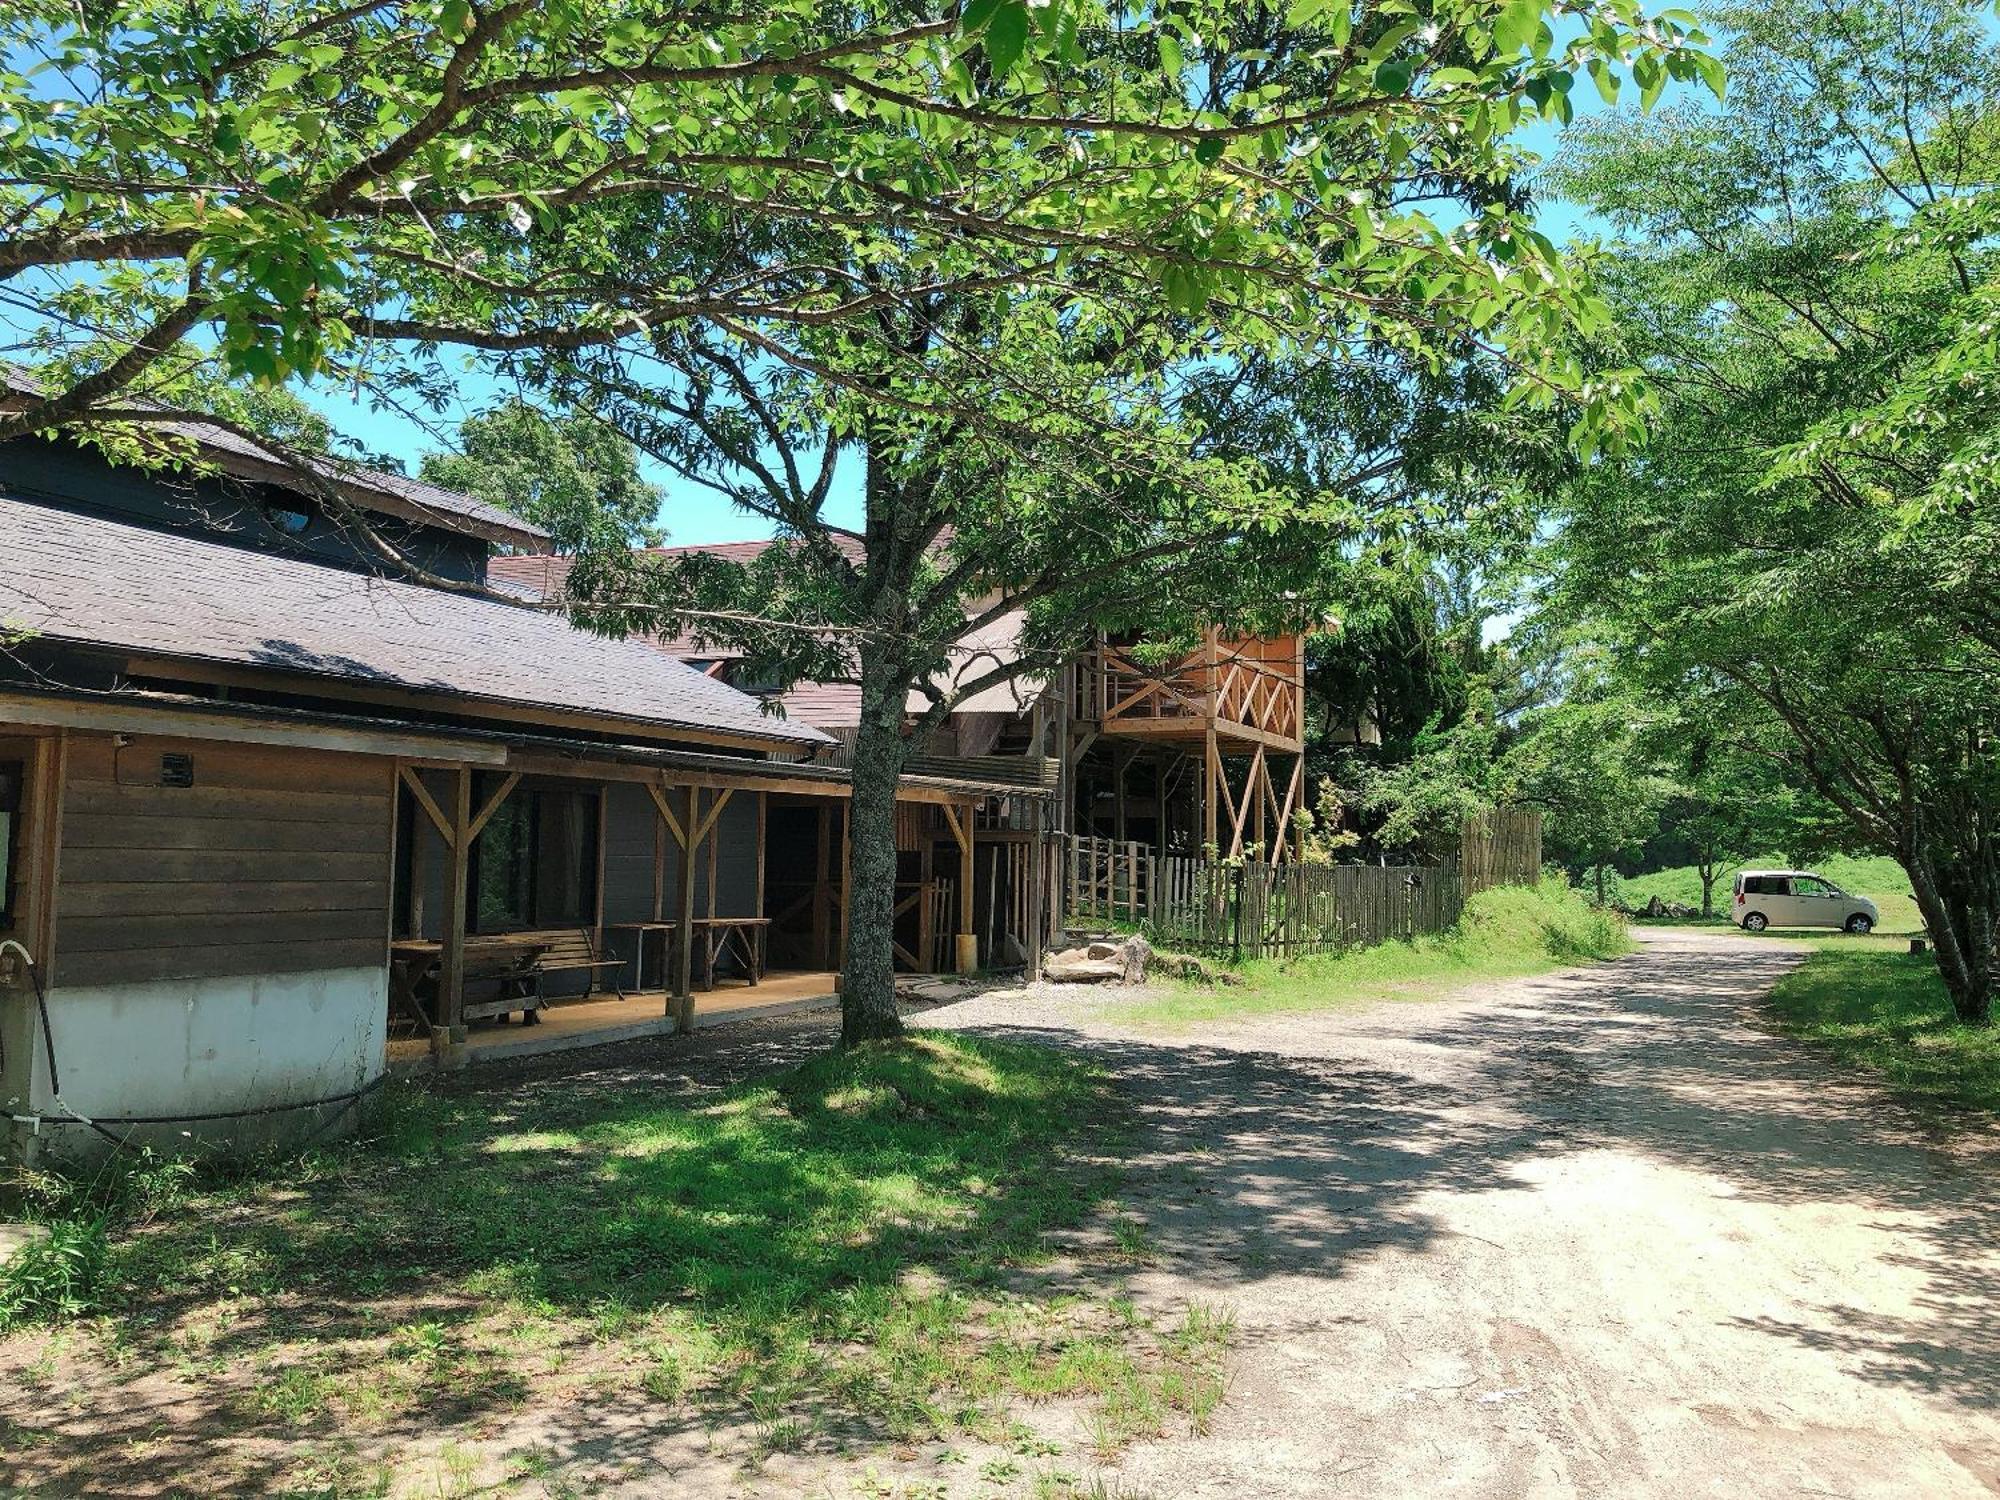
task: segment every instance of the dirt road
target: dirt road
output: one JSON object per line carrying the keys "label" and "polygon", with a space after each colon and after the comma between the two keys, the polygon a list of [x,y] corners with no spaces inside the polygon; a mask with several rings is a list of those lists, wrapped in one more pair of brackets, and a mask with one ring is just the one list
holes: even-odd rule
{"label": "dirt road", "polygon": [[1941,1130],[1758,1026],[1754,1000],[1799,954],[1787,944],[1667,930],[1615,965],[1501,986],[1480,995],[1352,1013],[1277,1017],[1191,1039],[1132,1036],[1109,1017],[1078,1027],[1076,1001],[989,996],[931,1014],[930,1023],[1090,1044],[1120,1072],[1151,1128],[1125,1205],[1146,1220],[1160,1259],[1137,1282],[1141,1298],[1167,1310],[1196,1299],[1233,1309],[1239,1331],[1231,1393],[1208,1435],[1141,1444],[1118,1467],[1125,1486],[1161,1496],[1730,1496],[1956,1497],[2000,1493],[2000,1150],[1990,1129]]}

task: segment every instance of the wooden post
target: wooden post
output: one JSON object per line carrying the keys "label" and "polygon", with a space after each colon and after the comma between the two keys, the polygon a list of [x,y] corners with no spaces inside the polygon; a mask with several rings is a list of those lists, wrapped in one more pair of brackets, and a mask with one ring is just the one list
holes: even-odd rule
{"label": "wooden post", "polygon": [[1266,822],[1266,801],[1271,783],[1264,748],[1261,744],[1253,761],[1250,773],[1252,784],[1249,793],[1253,799],[1253,823],[1252,836],[1257,847],[1259,860],[1272,862]]}
{"label": "wooden post", "polygon": [[441,1030],[448,1051],[444,1061],[460,1063],[467,1034],[464,1018],[465,941],[468,922],[469,870],[472,814],[472,773],[469,765],[456,768],[451,820],[451,860],[442,941],[442,955],[439,988]]}
{"label": "wooden post", "polygon": [[835,967],[844,971],[848,946],[851,906],[851,859],[852,849],[851,826],[852,822],[851,805],[841,807],[842,829],[840,863],[840,885],[841,889],[839,935],[839,950]]}
{"label": "wooden post", "polygon": [[[409,936],[421,939],[425,934],[426,911],[425,890],[427,879],[427,864],[426,853],[429,841],[427,820],[421,816],[413,817],[409,855]],[[392,818],[399,824],[399,794],[396,804],[392,805]],[[399,778],[396,791],[400,794],[401,786]]]}
{"label": "wooden post", "polygon": [[1047,819],[1046,803],[1036,798],[1030,815],[1031,841],[1028,846],[1030,854],[1027,871],[1028,893],[1023,939],[1027,952],[1026,978],[1031,982],[1038,981],[1042,974],[1042,956],[1046,937],[1044,927],[1047,911],[1046,870],[1049,854],[1044,830]]}
{"label": "wooden post", "polygon": [[756,819],[755,882],[752,915],[760,917],[767,915],[765,910],[766,884],[766,840],[768,825],[768,801],[769,793],[760,791],[757,798]]}
{"label": "wooden post", "polygon": [[1209,857],[1221,857],[1223,853],[1219,842],[1220,783],[1222,771],[1217,734],[1212,720],[1207,726],[1204,742],[1204,770],[1202,784],[1202,816],[1203,840],[1205,848],[1215,852]]}
{"label": "wooden post", "polygon": [[694,941],[695,891],[694,870],[695,832],[698,827],[700,791],[691,785],[686,792],[685,815],[682,826],[681,855],[678,864],[677,915],[674,987],[669,1002],[669,1010],[675,1020],[677,1032],[690,1032],[693,1027],[692,971]]}
{"label": "wooden post", "polygon": [[1128,837],[1127,774],[1135,751],[1114,748],[1111,759],[1112,765],[1114,804],[1114,842],[1125,843]]}
{"label": "wooden post", "polygon": [[934,973],[936,944],[932,892],[935,875],[935,839],[926,829],[919,834],[919,899],[917,903],[918,930],[916,952],[918,973]]}
{"label": "wooden post", "polygon": [[831,951],[830,892],[832,853],[832,804],[822,801],[817,811],[817,827],[815,861],[815,880],[812,901],[812,950],[816,962],[828,967],[835,967]]}
{"label": "wooden post", "polygon": [[655,922],[664,921],[665,899],[665,865],[666,825],[657,808],[653,824],[653,857],[651,919]]}
{"label": "wooden post", "polygon": [[602,952],[605,901],[606,842],[609,790],[608,785],[599,782],[595,838],[596,858],[593,922],[600,953]]}
{"label": "wooden post", "polygon": [[959,973],[973,973],[978,967],[978,944],[974,926],[974,812],[972,803],[955,809],[951,804],[941,804],[944,815],[958,846],[959,855],[958,927],[956,937],[956,965]]}

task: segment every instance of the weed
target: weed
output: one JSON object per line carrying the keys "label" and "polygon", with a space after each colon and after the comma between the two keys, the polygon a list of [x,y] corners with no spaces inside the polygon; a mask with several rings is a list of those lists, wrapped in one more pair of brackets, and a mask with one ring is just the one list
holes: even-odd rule
{"label": "weed", "polygon": [[50,1223],[43,1237],[20,1248],[0,1266],[0,1334],[32,1321],[64,1322],[104,1310],[110,1252],[106,1217],[99,1215],[85,1219]]}

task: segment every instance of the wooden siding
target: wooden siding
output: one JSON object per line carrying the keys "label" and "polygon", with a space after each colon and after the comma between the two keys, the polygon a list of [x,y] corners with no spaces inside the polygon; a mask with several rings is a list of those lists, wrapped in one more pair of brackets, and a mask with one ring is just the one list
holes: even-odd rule
{"label": "wooden siding", "polygon": [[[385,963],[388,919],[392,767],[386,759],[138,735],[123,748],[106,736],[76,736],[70,741],[57,898],[56,985],[69,987],[323,970]],[[195,783],[185,788],[160,785],[161,756],[172,752],[192,756]]]}

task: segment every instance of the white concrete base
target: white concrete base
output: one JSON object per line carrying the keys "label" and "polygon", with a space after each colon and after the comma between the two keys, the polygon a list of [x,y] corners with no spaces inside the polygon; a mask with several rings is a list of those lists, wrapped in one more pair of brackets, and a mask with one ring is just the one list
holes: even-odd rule
{"label": "white concrete base", "polygon": [[[323,971],[51,989],[48,1000],[60,1086],[59,1096],[37,1046],[29,1106],[14,1113],[51,1118],[14,1127],[21,1155],[100,1155],[110,1144],[86,1126],[60,1123],[64,1115],[100,1120],[118,1137],[164,1149],[258,1150],[283,1146],[318,1132],[341,1106],[316,1103],[363,1088],[382,1073],[387,1013],[386,970],[368,966]],[[192,1117],[248,1111],[236,1118],[200,1119]],[[136,1127],[119,1123],[137,1118],[161,1120]]]}

